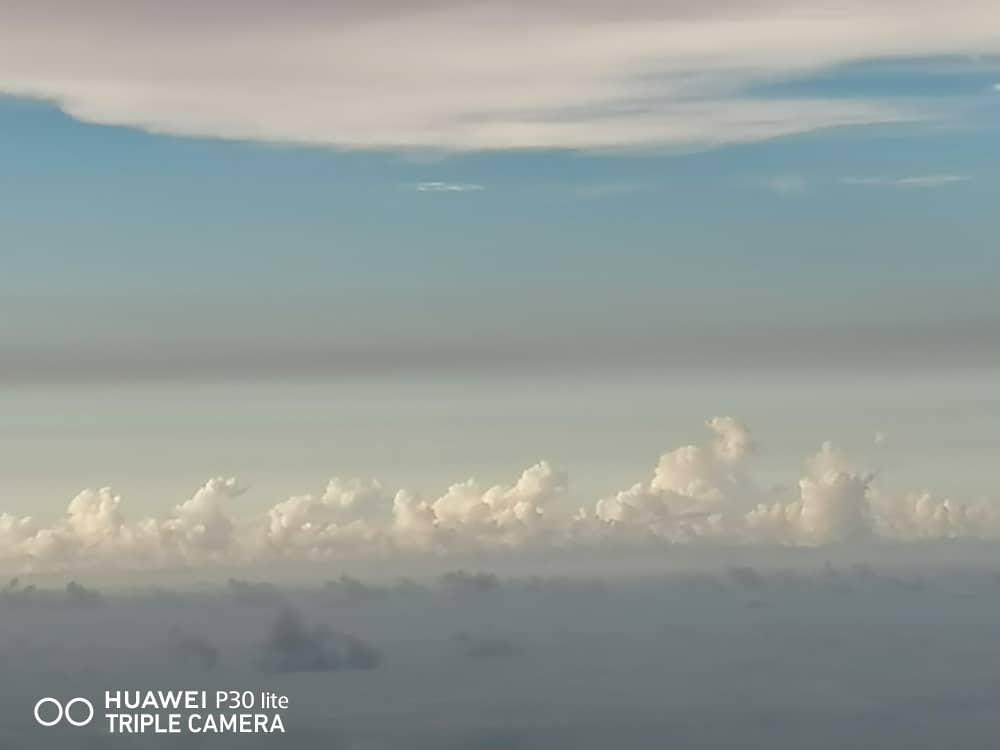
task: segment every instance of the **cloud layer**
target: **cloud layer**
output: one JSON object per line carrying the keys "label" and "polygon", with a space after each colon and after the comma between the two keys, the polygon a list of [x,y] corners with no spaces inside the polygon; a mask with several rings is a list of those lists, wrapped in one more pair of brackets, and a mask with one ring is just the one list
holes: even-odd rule
{"label": "cloud layer", "polygon": [[759,0],[580,2],[466,3],[455,0],[320,3],[219,0],[209,3],[163,3],[150,0],[17,0],[6,4],[0,32],[0,93],[50,100],[77,119],[176,134],[363,148],[462,150],[541,148],[594,149],[653,146],[689,147],[749,141],[827,127],[921,119],[930,111],[916,102],[885,103],[859,96],[759,94],[765,85],[856,62],[1000,54],[1000,7],[991,0],[959,0],[945,5],[935,0],[812,0],[806,3]]}
{"label": "cloud layer", "polygon": [[[541,460],[509,484],[488,485],[473,478],[452,485],[437,497],[425,498],[407,489],[387,490],[378,480],[333,478],[322,493],[296,496],[275,504],[261,516],[248,518],[231,509],[245,490],[237,479],[213,478],[166,517],[128,521],[120,499],[111,489],[85,490],[72,499],[63,517],[52,524],[0,514],[0,563],[16,571],[66,568],[83,564],[140,567],[193,564],[431,557],[502,551],[611,548],[701,544],[814,547],[942,539],[1000,539],[1000,504],[987,501],[963,502],[925,492],[891,493],[878,489],[875,475],[852,467],[829,442],[808,459],[800,476],[779,486],[761,484],[754,472],[755,443],[746,427],[729,416],[709,420],[710,440],[664,452],[649,478],[583,506],[570,494],[567,475]],[[274,601],[274,594],[233,578],[231,592],[241,602]],[[342,583],[342,594],[357,594],[348,581]]]}

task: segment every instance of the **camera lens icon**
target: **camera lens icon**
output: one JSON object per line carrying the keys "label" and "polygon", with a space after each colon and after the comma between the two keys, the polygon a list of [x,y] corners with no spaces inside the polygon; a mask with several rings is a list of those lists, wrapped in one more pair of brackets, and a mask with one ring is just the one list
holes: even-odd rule
{"label": "camera lens icon", "polygon": [[64,721],[74,727],[85,727],[93,720],[95,711],[92,703],[87,699],[80,697],[73,698],[64,704],[52,697],[44,697],[36,702],[34,709],[34,718],[39,725],[45,727],[53,727]]}

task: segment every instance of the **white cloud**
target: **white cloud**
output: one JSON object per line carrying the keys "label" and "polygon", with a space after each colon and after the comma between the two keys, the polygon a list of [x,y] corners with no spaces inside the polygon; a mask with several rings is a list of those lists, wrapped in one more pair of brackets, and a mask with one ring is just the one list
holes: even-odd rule
{"label": "white cloud", "polygon": [[227,514],[226,505],[245,491],[234,478],[215,478],[206,483],[192,497],[175,508],[173,514],[165,519],[147,519],[134,524],[128,523],[121,509],[122,501],[110,488],[83,491],[70,501],[65,516],[49,526],[37,526],[30,518],[16,519],[8,515],[0,516],[0,560],[9,559],[28,565],[70,564],[78,560],[86,560],[114,562],[123,560],[153,563],[238,559],[238,542],[236,525]]}
{"label": "white cloud", "polygon": [[477,192],[484,190],[484,186],[476,184],[441,182],[436,181],[432,182],[423,182],[415,184],[412,188],[419,192],[444,193],[454,193]]}
{"label": "white cloud", "polygon": [[549,148],[698,147],[744,142],[836,126],[921,119],[934,115],[935,105],[859,97],[757,95],[756,86],[856,62],[996,54],[1000,49],[1000,8],[994,0],[882,0],[814,0],[806,5],[756,0],[578,2],[466,3],[456,0],[414,0],[407,2],[272,3],[219,0],[209,3],[167,3],[150,0],[38,0],[5,8],[0,34],[0,93],[47,99],[80,120],[145,128],[152,132],[363,148],[454,150]]}
{"label": "white cloud", "polygon": [[876,487],[874,475],[854,467],[828,442],[808,460],[801,476],[784,485],[764,486],[753,475],[754,444],[747,429],[732,417],[710,419],[711,440],[664,452],[650,477],[571,513],[560,498],[567,494],[567,476],[544,460],[528,468],[511,484],[484,484],[474,478],[453,484],[433,500],[425,500],[411,490],[388,491],[376,480],[333,478],[322,494],[295,496],[278,503],[256,518],[235,521],[229,507],[245,490],[236,479],[213,478],[165,518],[129,522],[121,498],[108,488],[82,491],[69,504],[64,516],[49,525],[0,513],[0,565],[16,570],[66,569],[87,565],[146,567],[213,562],[235,564],[282,559],[296,561],[382,557],[397,555],[441,555],[521,549],[576,548],[594,555],[606,544],[699,544],[816,546],[943,539],[1000,539],[1000,503],[983,500],[965,502],[922,491],[895,493]]}
{"label": "white cloud", "polygon": [[312,558],[323,557],[331,547],[343,544],[377,541],[378,533],[370,521],[377,519],[381,511],[387,512],[390,499],[376,480],[334,478],[329,483],[325,492],[319,497],[310,495],[291,497],[268,510],[264,538],[266,546],[281,555],[289,554]]}
{"label": "white cloud", "polygon": [[840,181],[844,185],[879,187],[910,189],[921,189],[943,187],[966,181],[967,177],[961,175],[947,174],[933,174],[902,177],[844,177]]}
{"label": "white cloud", "polygon": [[870,487],[873,477],[869,474],[859,474],[850,470],[834,447],[826,442],[808,463],[805,475],[798,481],[798,497],[762,503],[747,513],[744,520],[748,538],[754,541],[788,544],[815,545],[862,541],[874,534],[870,498]]}
{"label": "white cloud", "polygon": [[542,530],[546,521],[545,505],[566,489],[566,476],[543,460],[524,471],[513,485],[482,486],[475,478],[450,486],[447,491],[433,502],[423,503],[408,494],[397,495],[394,503],[396,540],[402,543],[434,544],[468,540],[487,543],[516,544],[524,541]]}

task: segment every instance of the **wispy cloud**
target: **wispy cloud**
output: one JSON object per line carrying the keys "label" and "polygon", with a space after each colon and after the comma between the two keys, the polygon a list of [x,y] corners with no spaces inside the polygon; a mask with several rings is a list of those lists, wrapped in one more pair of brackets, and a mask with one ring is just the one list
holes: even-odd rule
{"label": "wispy cloud", "polygon": [[800,175],[792,174],[785,174],[768,178],[763,181],[763,187],[779,195],[791,195],[804,193],[808,188],[808,182],[806,178]]}
{"label": "wispy cloud", "polygon": [[642,190],[642,185],[635,183],[617,182],[619,183],[599,183],[579,186],[573,189],[573,193],[581,197],[592,198],[597,198],[618,196],[631,194]]}
{"label": "wispy cloud", "polygon": [[910,189],[923,189],[943,187],[967,181],[968,177],[960,175],[948,174],[933,174],[902,177],[886,177],[882,176],[860,177],[845,177],[840,179],[840,183],[845,185]]}
{"label": "wispy cloud", "polygon": [[485,190],[485,186],[479,184],[467,183],[459,183],[435,181],[415,183],[411,188],[419,192],[436,193],[456,193],[477,192]]}

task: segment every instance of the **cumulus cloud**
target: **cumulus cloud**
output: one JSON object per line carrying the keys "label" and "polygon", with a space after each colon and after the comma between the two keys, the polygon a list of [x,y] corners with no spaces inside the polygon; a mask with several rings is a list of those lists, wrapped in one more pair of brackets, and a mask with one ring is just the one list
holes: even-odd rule
{"label": "cumulus cloud", "polygon": [[37,526],[31,518],[0,517],[0,558],[15,558],[29,565],[34,561],[93,559],[118,559],[122,557],[144,557],[159,561],[210,560],[232,559],[236,542],[235,527],[225,508],[228,500],[240,496],[246,490],[233,478],[215,478],[206,483],[191,498],[175,507],[173,514],[165,519],[149,519],[133,524],[127,522],[121,510],[121,498],[109,488],[83,491],[70,502],[64,517],[51,526]]}
{"label": "cumulus cloud", "polygon": [[746,471],[745,462],[752,443],[748,430],[734,418],[718,417],[708,422],[707,426],[714,434],[714,440],[709,444],[683,446],[661,456],[649,483],[637,483],[613,496],[598,500],[594,514],[599,521],[625,529],[638,528],[656,537],[677,541],[705,535],[721,529],[724,511],[735,502],[745,502],[757,493]]}
{"label": "cumulus cloud", "polygon": [[708,146],[767,138],[828,127],[922,119],[935,114],[926,104],[852,96],[760,94],[763,85],[845,65],[873,60],[911,60],[996,53],[1000,48],[1000,10],[992,0],[957,0],[946,5],[932,0],[815,0],[807,5],[754,0],[579,2],[467,3],[456,0],[374,3],[257,2],[165,3],[148,0],[35,0],[6,6],[0,32],[0,92],[50,101],[80,120],[144,128],[152,132],[364,148],[459,150],[546,148],[597,149],[644,146]]}
{"label": "cumulus cloud", "polygon": [[265,671],[276,672],[303,672],[375,669],[379,664],[381,657],[378,651],[363,641],[352,636],[337,633],[325,627],[307,627],[300,612],[290,607],[284,607],[279,613],[261,647],[260,664]]}
{"label": "cumulus cloud", "polygon": [[[237,479],[212,479],[164,518],[128,521],[121,498],[109,489],[83,491],[71,501],[64,516],[49,525],[7,514],[0,516],[0,564],[13,571],[57,570],[89,565],[136,567],[214,563],[229,564],[427,557],[438,558],[483,552],[516,554],[518,550],[574,549],[594,551],[607,544],[698,544],[815,546],[946,539],[1000,539],[1000,503],[986,499],[967,501],[940,497],[922,489],[892,493],[877,484],[875,475],[849,462],[832,444],[824,443],[790,482],[775,484],[762,483],[754,473],[755,443],[748,428],[732,417],[718,417],[706,422],[710,438],[662,453],[649,478],[579,507],[575,514],[562,499],[568,488],[567,475],[544,460],[530,467],[511,483],[487,484],[473,478],[453,484],[432,500],[406,489],[390,491],[374,479],[332,479],[321,494],[295,496],[277,503],[259,516],[234,520],[230,502],[245,491]],[[284,598],[270,585],[232,578],[228,584],[234,600],[272,607]],[[326,585],[330,599],[353,603],[376,597],[381,591],[343,576]],[[457,593],[491,590],[500,584],[491,577],[457,571],[441,578],[442,589]]]}
{"label": "cumulus cloud", "polygon": [[515,545],[544,532],[546,525],[545,505],[566,490],[567,475],[542,461],[524,471],[514,484],[485,486],[474,478],[450,486],[446,492],[434,501],[426,502],[405,491],[398,492],[393,501],[393,534],[397,542],[404,545],[443,547],[471,539],[488,544]]}
{"label": "cumulus cloud", "polygon": [[340,544],[375,543],[380,535],[370,522],[389,510],[390,498],[384,492],[380,483],[374,480],[348,479],[333,478],[320,496],[307,495],[294,497],[276,505],[268,511],[265,539],[268,546],[280,553],[289,551],[309,557],[322,557]]}
{"label": "cumulus cloud", "polygon": [[760,504],[745,517],[750,532],[760,538],[775,540],[786,543],[823,544],[862,541],[873,532],[869,491],[873,476],[869,474],[857,474],[848,469],[842,457],[830,443],[825,443],[820,450],[808,463],[806,474],[798,482],[798,497],[791,501]]}

